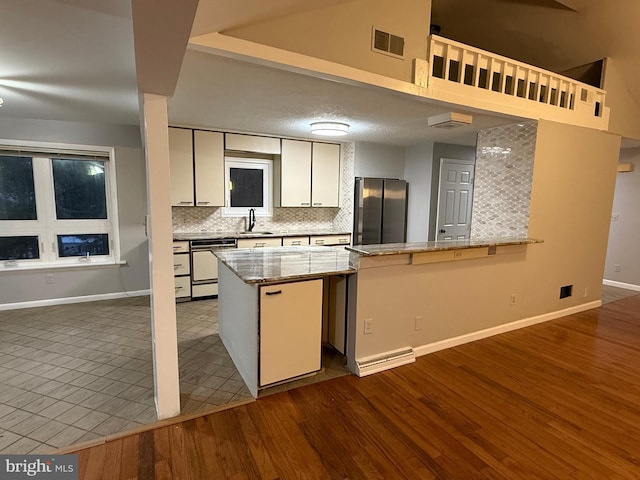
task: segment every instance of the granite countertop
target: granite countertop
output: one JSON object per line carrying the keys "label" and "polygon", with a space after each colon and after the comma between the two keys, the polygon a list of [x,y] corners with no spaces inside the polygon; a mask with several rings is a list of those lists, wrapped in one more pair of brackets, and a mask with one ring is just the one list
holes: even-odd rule
{"label": "granite countertop", "polygon": [[215,252],[216,256],[242,280],[247,284],[266,283],[311,278],[316,278],[329,275],[348,274],[357,272],[349,263],[350,253],[343,248],[337,248],[317,246],[309,247],[295,246],[297,247],[283,247],[248,249],[228,249]]}
{"label": "granite countertop", "polygon": [[349,251],[353,252],[361,256],[374,256],[404,254],[466,249],[471,248],[516,245],[523,245],[539,243],[543,243],[543,240],[527,238],[515,237],[513,238],[502,238],[484,239],[436,241],[409,243],[401,243],[366,245],[359,245],[351,247],[344,247]]}
{"label": "granite countertop", "polygon": [[350,232],[330,230],[319,230],[315,231],[301,230],[280,231],[275,230],[266,232],[265,231],[245,232],[234,231],[220,232],[200,232],[196,233],[188,232],[173,232],[173,241],[209,240],[211,239],[234,238],[238,239],[247,238],[258,238],[303,236],[322,235],[343,235],[350,234]]}

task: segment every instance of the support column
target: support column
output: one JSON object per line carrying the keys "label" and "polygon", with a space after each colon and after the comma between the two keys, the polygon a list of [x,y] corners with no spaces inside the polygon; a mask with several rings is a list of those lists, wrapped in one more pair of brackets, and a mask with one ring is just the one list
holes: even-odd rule
{"label": "support column", "polygon": [[153,94],[141,95],[142,127],[146,161],[148,214],[147,229],[149,247],[151,298],[151,324],[154,376],[154,395],[158,419],[170,418],[180,413],[179,379],[176,316],[173,269],[172,238],[172,224],[170,192],[170,174],[168,130],[167,97]]}

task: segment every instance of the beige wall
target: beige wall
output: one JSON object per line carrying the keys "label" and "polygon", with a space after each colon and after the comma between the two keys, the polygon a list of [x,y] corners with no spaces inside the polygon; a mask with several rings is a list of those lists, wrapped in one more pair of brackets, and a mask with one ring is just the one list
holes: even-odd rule
{"label": "beige wall", "polygon": [[640,139],[640,105],[627,86],[617,67],[616,60],[611,58],[607,58],[605,64],[603,89],[607,91],[606,102],[606,106],[610,108],[610,114],[609,131],[625,137]]}
{"label": "beige wall", "polygon": [[[406,81],[411,81],[412,63],[413,58],[426,58],[427,38],[429,31],[431,0],[397,0],[392,2],[384,0],[359,0],[344,4],[288,16],[242,28],[225,31],[224,34],[323,59]],[[371,45],[372,25],[376,28],[405,38],[404,60],[386,55],[372,52]]]}
{"label": "beige wall", "polygon": [[[360,269],[358,274],[355,325],[350,324],[351,335],[355,336],[355,358],[361,358],[408,346],[417,347],[513,322],[597,301],[600,297],[620,137],[588,129],[541,121],[538,128],[532,190],[529,231],[530,237],[543,239],[545,243],[527,246],[524,253],[428,265],[408,265],[408,257],[397,256],[402,265]],[[568,284],[574,284],[573,297],[559,300],[559,288]],[[367,317],[374,320],[373,334],[364,335],[364,321]],[[421,330],[415,330],[415,316],[422,316],[424,324]],[[516,306],[510,306],[512,293],[516,295]]]}

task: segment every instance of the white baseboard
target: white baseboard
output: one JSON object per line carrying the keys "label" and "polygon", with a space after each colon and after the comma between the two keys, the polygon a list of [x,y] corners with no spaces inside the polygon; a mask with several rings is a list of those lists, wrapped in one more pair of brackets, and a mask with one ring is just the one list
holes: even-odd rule
{"label": "white baseboard", "polygon": [[603,285],[611,286],[630,290],[635,291],[640,291],[640,285],[631,284],[627,283],[619,282],[611,280],[604,279],[603,281]]}
{"label": "white baseboard", "polygon": [[446,349],[485,338],[530,326],[545,322],[584,311],[600,307],[602,304],[601,300],[598,300],[565,309],[519,320],[509,323],[448,339],[420,346],[414,348],[415,355],[420,356]]}
{"label": "white baseboard", "polygon": [[131,297],[145,296],[150,295],[150,290],[143,290],[92,295],[71,297],[60,298],[21,302],[0,304],[0,311],[38,307],[87,302],[112,299],[117,299]]}

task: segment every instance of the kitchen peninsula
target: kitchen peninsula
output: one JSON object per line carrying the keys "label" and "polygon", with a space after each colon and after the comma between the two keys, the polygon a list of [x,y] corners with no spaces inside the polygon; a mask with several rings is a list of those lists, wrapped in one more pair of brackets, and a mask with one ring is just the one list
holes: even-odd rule
{"label": "kitchen peninsula", "polygon": [[[490,314],[496,304],[459,301],[469,295],[467,283],[480,270],[490,269],[496,276],[511,275],[522,265],[529,245],[543,242],[525,238],[504,238],[482,241],[472,240],[356,246],[343,248],[308,247],[231,250],[218,253],[220,277],[219,326],[220,336],[251,393],[256,397],[261,388],[319,370],[323,319],[345,316],[347,327],[346,351],[350,370],[360,375],[374,373],[363,368],[367,360],[385,358],[400,350],[411,350],[496,325]],[[341,304],[342,312],[335,309],[327,315],[323,292],[335,277],[341,277],[349,287],[341,294],[349,298]],[[486,286],[477,284],[475,288],[482,291]]]}

